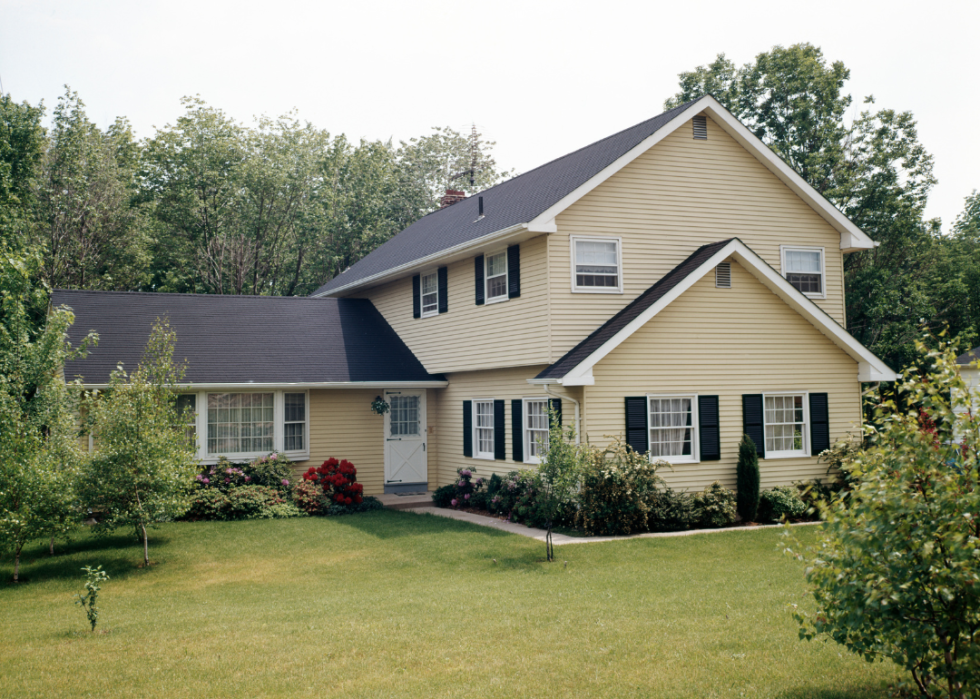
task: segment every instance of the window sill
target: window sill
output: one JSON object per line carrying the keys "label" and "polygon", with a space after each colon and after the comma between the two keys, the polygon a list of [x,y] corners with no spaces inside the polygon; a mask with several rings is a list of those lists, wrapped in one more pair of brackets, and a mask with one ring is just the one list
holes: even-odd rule
{"label": "window sill", "polygon": [[802,458],[809,458],[811,455],[803,451],[782,451],[780,452],[767,452],[763,458],[764,460],[775,459]]}
{"label": "window sill", "polygon": [[476,459],[492,461],[494,460],[494,455],[491,453],[475,453],[472,458]]}
{"label": "window sill", "polygon": [[572,287],[572,293],[602,294],[622,294],[624,293],[622,289],[616,289],[608,288],[610,289],[596,288],[586,288]]}
{"label": "window sill", "polygon": [[491,299],[486,299],[485,304],[486,305],[503,302],[510,300],[508,295],[497,297]]}
{"label": "window sill", "polygon": [[826,300],[826,294],[817,294],[813,293],[801,292],[805,296],[810,299],[815,300]]}
{"label": "window sill", "polygon": [[532,458],[530,459],[525,459],[522,463],[529,465],[540,465],[541,462],[539,458]]}
{"label": "window sill", "polygon": [[651,463],[659,461],[661,462],[665,462],[671,465],[678,465],[697,464],[701,463],[700,459],[678,459],[666,457],[654,457],[650,456]]}
{"label": "window sill", "polygon": [[438,312],[436,309],[436,311],[424,312],[421,313],[420,317],[423,318],[434,317],[440,314]]}
{"label": "window sill", "polygon": [[258,458],[265,457],[273,453],[284,456],[293,462],[300,462],[309,460],[310,456],[309,452],[294,452],[276,451],[269,452],[243,453],[215,454],[208,454],[198,458],[200,464],[209,465],[217,464],[222,456],[232,462],[250,462]]}

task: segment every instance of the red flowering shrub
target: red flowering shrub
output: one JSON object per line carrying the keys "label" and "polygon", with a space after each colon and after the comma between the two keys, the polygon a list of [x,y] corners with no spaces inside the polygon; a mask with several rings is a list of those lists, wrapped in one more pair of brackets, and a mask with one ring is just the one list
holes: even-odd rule
{"label": "red flowering shrub", "polygon": [[346,460],[339,460],[332,457],[317,468],[311,467],[303,476],[303,480],[311,482],[321,487],[325,496],[330,500],[338,505],[348,506],[362,504],[363,486],[356,482],[356,469],[353,464]]}

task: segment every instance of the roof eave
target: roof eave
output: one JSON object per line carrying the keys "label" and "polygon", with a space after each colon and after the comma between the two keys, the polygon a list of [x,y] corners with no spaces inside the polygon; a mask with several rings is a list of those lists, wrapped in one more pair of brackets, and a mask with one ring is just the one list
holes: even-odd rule
{"label": "roof eave", "polygon": [[[260,382],[218,383],[196,383],[190,382],[175,384],[175,388],[179,390],[197,389],[202,390],[252,390],[327,389],[355,389],[359,388],[384,389],[401,388],[405,389],[422,388],[442,388],[449,385],[448,380],[421,380],[419,381],[353,381],[341,382],[274,382],[264,383]],[[80,386],[87,389],[102,389],[109,388],[111,384],[99,383],[81,383]]]}

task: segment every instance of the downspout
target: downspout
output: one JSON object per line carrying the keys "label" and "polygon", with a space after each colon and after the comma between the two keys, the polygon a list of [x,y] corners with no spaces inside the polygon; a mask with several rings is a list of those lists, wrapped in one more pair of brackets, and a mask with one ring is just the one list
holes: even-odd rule
{"label": "downspout", "polygon": [[580,411],[580,402],[568,395],[563,396],[553,393],[552,393],[550,384],[544,384],[545,393],[554,398],[571,401],[574,405],[574,409],[575,415],[574,419],[575,427],[575,443],[580,445],[581,432],[580,428],[581,424]]}

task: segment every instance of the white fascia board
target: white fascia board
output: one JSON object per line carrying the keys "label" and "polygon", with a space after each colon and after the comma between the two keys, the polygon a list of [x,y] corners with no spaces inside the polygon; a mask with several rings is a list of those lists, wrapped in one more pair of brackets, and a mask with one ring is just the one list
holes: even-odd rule
{"label": "white fascia board", "polygon": [[727,133],[757,158],[768,169],[840,233],[840,249],[845,252],[874,248],[877,244],[802,178],[715,99],[710,96],[703,96],[649,137],[527,224],[529,228],[553,222],[558,215],[635,159],[665,138],[696,115],[705,112]]}
{"label": "white fascia board", "polygon": [[[564,376],[560,382],[564,385],[594,385],[592,367],[720,263],[730,257],[734,258],[756,278],[839,347],[859,364],[859,381],[894,381],[897,374],[860,343],[813,302],[796,289],[755,253],[739,240],[735,239],[719,250],[688,276]],[[866,379],[862,376],[875,376]]]}
{"label": "white fascia board", "polygon": [[579,375],[571,378],[569,374],[562,378],[526,379],[527,383],[534,385],[540,385],[544,386],[551,385],[576,386],[590,386],[595,384],[595,382],[591,367],[590,367]]}
{"label": "white fascia board", "polygon": [[335,296],[340,293],[362,287],[375,285],[430,266],[434,263],[445,265],[467,257],[475,251],[492,245],[507,242],[521,242],[534,236],[540,232],[556,232],[532,230],[527,223],[521,223],[494,232],[410,262],[361,279],[357,281],[320,294],[314,294],[313,298]]}
{"label": "white fascia board", "polygon": [[[372,389],[417,388],[441,388],[450,385],[447,380],[440,381],[402,381],[382,382],[376,381],[354,382],[307,382],[285,383],[260,383],[256,382],[242,383],[183,383],[174,385],[178,389],[222,390],[227,391],[273,390],[306,389],[347,389],[368,388]],[[82,383],[82,387],[92,389],[100,389],[109,388],[111,384],[98,384]]]}

